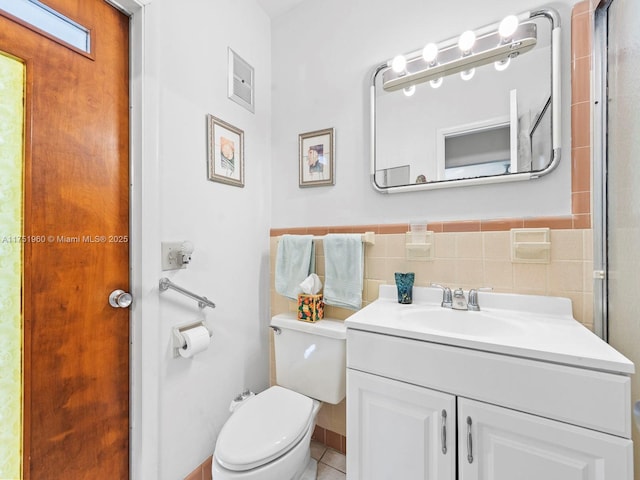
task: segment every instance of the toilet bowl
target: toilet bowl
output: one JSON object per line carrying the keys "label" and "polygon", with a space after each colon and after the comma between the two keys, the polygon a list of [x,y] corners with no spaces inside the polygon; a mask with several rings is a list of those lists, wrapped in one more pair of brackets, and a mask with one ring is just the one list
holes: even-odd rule
{"label": "toilet bowl", "polygon": [[212,480],[271,480],[316,479],[316,462],[310,456],[310,443],[320,402],[279,386],[274,386],[252,398],[234,413],[223,427],[217,440],[212,468]]}
{"label": "toilet bowl", "polygon": [[274,330],[274,345],[276,361],[276,376],[278,384],[246,400],[230,417],[222,428],[217,440],[212,463],[212,480],[316,480],[317,463],[310,455],[310,444],[317,414],[322,402],[336,404],[344,399],[346,391],[346,329],[342,321],[326,319],[312,324],[299,321],[291,313],[272,317],[271,326]]}

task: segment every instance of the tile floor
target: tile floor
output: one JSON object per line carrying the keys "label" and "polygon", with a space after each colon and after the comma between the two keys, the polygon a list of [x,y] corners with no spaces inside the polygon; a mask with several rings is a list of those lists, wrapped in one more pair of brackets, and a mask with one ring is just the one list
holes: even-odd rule
{"label": "tile floor", "polygon": [[319,442],[312,440],[311,445],[311,456],[318,461],[318,465],[317,480],[346,480],[346,456],[334,450]]}

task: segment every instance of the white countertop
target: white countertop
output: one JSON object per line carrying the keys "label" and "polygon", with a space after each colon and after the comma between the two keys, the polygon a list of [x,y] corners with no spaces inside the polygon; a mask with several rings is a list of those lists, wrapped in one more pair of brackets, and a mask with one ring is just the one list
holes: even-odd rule
{"label": "white countertop", "polygon": [[379,299],[347,318],[345,322],[348,328],[514,356],[628,375],[635,372],[633,363],[573,318],[570,299],[557,297],[479,292],[478,299],[481,311],[458,311],[441,307],[442,292],[439,288],[413,287],[413,304],[398,304],[395,285],[381,285]]}

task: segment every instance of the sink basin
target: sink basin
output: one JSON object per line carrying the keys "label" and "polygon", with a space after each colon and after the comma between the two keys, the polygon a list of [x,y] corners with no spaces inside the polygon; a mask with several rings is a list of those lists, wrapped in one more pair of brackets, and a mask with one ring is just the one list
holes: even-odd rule
{"label": "sink basin", "polygon": [[434,307],[419,307],[411,310],[404,310],[399,313],[399,326],[411,329],[431,330],[438,333],[477,337],[497,337],[519,335],[524,333],[525,329],[516,322],[503,315],[482,311],[464,311]]}
{"label": "sink basin", "polygon": [[634,372],[633,364],[573,318],[571,301],[566,298],[544,296],[482,292],[480,299],[481,311],[459,311],[441,307],[442,292],[439,288],[413,287],[413,304],[408,305],[398,304],[396,285],[381,285],[378,299],[346,319],[347,331],[356,330],[496,353],[618,373],[630,374]]}

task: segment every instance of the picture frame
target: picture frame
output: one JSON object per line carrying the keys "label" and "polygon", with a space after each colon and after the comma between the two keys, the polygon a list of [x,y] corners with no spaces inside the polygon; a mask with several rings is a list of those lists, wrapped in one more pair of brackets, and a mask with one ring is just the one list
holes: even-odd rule
{"label": "picture frame", "polygon": [[208,180],[239,187],[244,187],[244,131],[210,114],[207,114],[207,172]]}
{"label": "picture frame", "polygon": [[299,134],[299,187],[305,187],[328,186],[335,184],[335,134],[334,127],[305,133]]}

